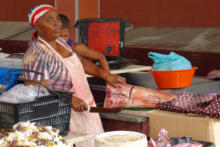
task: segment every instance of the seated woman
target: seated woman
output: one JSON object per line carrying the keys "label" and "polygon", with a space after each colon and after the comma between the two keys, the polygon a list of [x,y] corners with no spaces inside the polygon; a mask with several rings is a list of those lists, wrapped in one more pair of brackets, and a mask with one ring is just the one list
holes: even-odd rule
{"label": "seated woman", "polygon": [[113,86],[119,83],[123,84],[125,83],[125,79],[117,75],[114,75],[107,71],[97,66],[90,61],[77,55],[66,43],[63,39],[59,37],[61,29],[61,21],[59,16],[56,10],[52,6],[43,4],[36,7],[31,10],[28,16],[29,22],[36,30],[38,34],[38,39],[32,41],[30,47],[26,52],[25,56],[23,60],[23,65],[24,69],[29,70],[34,70],[43,73],[44,76],[42,77],[33,73],[25,72],[24,77],[29,80],[35,80],[40,81],[43,77],[43,83],[53,90],[64,91],[69,91],[74,93],[72,99],[72,106],[70,124],[70,130],[75,132],[84,133],[88,133],[93,135],[92,139],[86,142],[80,143],[75,146],[80,147],[94,147],[94,137],[99,134],[103,132],[103,130],[99,115],[95,113],[90,113],[86,112],[88,106],[96,106],[95,102],[89,87],[85,73],[102,78],[108,83]]}

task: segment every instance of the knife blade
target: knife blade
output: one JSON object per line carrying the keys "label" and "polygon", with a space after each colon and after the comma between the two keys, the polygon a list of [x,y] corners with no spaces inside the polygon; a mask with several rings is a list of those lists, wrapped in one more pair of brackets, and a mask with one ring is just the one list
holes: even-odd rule
{"label": "knife blade", "polygon": [[108,108],[94,107],[90,107],[89,105],[87,112],[100,113],[117,113],[121,111],[121,109],[119,108]]}

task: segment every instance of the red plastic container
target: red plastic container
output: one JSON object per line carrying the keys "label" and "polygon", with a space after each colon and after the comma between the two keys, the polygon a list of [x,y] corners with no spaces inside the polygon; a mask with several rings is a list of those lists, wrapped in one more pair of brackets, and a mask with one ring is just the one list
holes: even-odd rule
{"label": "red plastic container", "polygon": [[191,84],[192,80],[194,76],[195,70],[199,68],[197,67],[193,67],[192,69],[182,70],[163,71],[151,71],[158,88],[163,89],[171,89],[182,88],[189,87]]}
{"label": "red plastic container", "polygon": [[92,18],[88,19],[79,19],[75,25],[76,28],[79,28],[80,32],[80,38],[81,42],[85,44],[90,48],[94,49],[108,56],[123,56],[124,37],[125,33],[125,28],[130,25],[126,22],[128,21],[123,19],[117,18]]}

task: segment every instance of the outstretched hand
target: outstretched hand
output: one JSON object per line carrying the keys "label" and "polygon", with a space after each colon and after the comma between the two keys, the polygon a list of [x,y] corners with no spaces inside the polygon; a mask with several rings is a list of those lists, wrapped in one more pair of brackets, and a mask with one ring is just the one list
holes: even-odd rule
{"label": "outstretched hand", "polygon": [[108,75],[105,79],[107,83],[114,87],[116,87],[117,84],[125,84],[126,83],[126,79],[125,78],[115,74],[110,74],[112,73],[108,74]]}
{"label": "outstretched hand", "polygon": [[206,77],[206,78],[211,79],[215,78],[220,77],[220,70],[214,70],[210,71]]}

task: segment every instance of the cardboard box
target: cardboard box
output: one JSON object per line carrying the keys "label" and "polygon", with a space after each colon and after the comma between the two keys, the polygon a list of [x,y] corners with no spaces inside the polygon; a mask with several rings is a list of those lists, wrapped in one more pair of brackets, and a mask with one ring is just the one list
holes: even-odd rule
{"label": "cardboard box", "polygon": [[175,137],[192,136],[193,140],[204,141],[215,143],[216,147],[220,147],[220,119],[214,119],[203,117],[195,116],[191,116],[183,113],[167,112],[169,111],[154,110],[149,113],[150,127],[150,137],[155,139],[157,136],[161,128],[165,128],[168,132],[168,136],[171,137]]}

